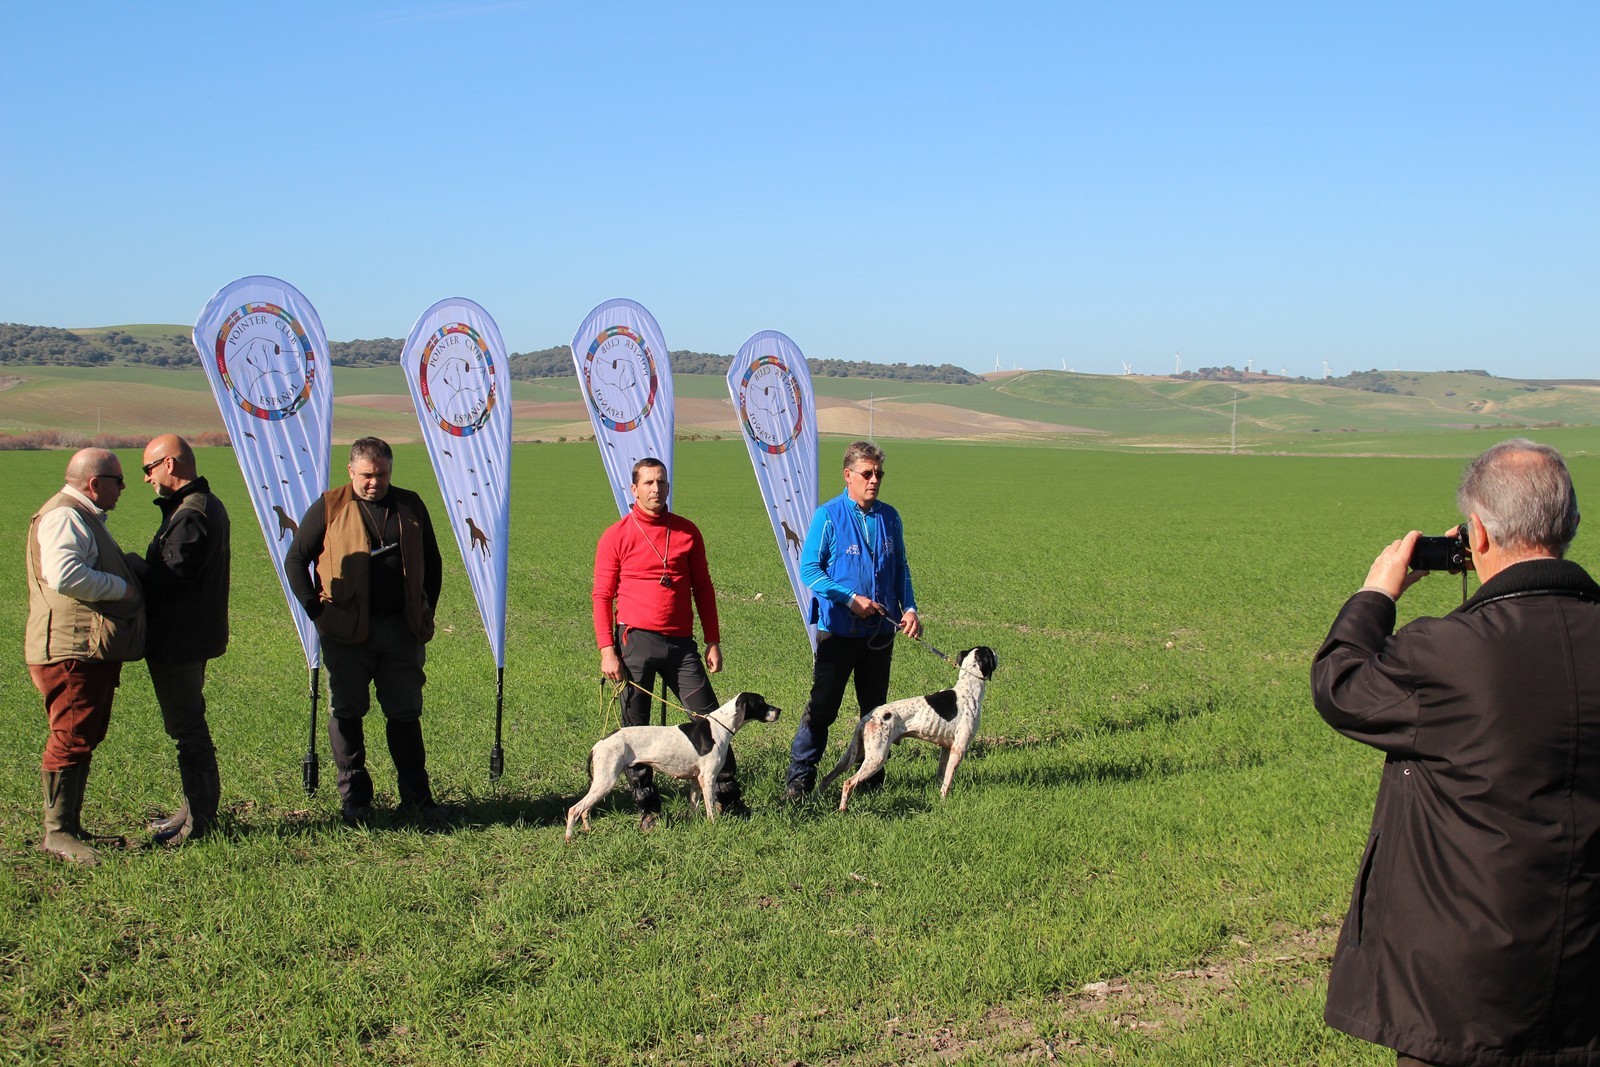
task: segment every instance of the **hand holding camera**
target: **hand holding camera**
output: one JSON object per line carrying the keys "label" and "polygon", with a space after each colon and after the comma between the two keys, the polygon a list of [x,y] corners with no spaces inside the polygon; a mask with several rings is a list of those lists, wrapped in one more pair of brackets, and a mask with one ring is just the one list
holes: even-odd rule
{"label": "hand holding camera", "polygon": [[1374,561],[1362,589],[1380,591],[1396,601],[1404,591],[1432,571],[1438,570],[1464,574],[1473,567],[1467,540],[1467,524],[1463,522],[1443,537],[1425,537],[1418,531],[1413,531],[1386,547]]}
{"label": "hand holding camera", "polygon": [[1459,574],[1474,569],[1469,545],[1467,541],[1469,524],[1465,521],[1454,528],[1451,534],[1437,537],[1419,536],[1416,540],[1408,566],[1415,571],[1446,571],[1452,574]]}

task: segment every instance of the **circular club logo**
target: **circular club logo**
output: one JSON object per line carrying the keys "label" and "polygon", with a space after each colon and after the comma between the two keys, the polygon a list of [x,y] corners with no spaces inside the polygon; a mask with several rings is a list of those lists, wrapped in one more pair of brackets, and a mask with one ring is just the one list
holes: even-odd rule
{"label": "circular club logo", "polygon": [[496,371],[492,355],[480,335],[465,323],[450,323],[438,329],[429,340],[420,359],[419,389],[429,416],[446,433],[460,437],[471,436],[485,425],[495,405],[497,392]]}
{"label": "circular club logo", "polygon": [[258,302],[242,305],[228,317],[218,334],[215,347],[216,366],[236,403],[251,416],[270,421],[285,419],[295,414],[311,396],[316,374],[317,358],[304,327],[287,311],[271,303]]}
{"label": "circular club logo", "polygon": [[785,452],[800,433],[803,425],[804,411],[798,384],[793,374],[777,356],[764,356],[752,363],[743,376],[739,389],[740,416],[747,437],[771,455]]}
{"label": "circular club logo", "polygon": [[656,402],[658,389],[658,378],[652,354],[643,339],[627,327],[613,326],[601,332],[590,345],[583,364],[584,387],[590,403],[604,424],[616,433],[636,429],[650,414]]}

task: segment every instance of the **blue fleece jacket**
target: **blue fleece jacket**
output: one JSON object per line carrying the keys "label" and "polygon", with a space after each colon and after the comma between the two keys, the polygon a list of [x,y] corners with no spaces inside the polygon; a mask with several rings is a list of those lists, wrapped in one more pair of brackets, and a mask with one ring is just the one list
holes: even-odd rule
{"label": "blue fleece jacket", "polygon": [[[814,515],[801,552],[800,574],[813,596],[809,619],[822,630],[834,635],[860,637],[891,632],[906,610],[915,610],[911,575],[905,552],[902,523],[895,509],[879,500],[864,510],[844,492],[820,506]],[[849,605],[853,594],[861,594],[885,606],[885,618],[859,619],[850,612]]]}

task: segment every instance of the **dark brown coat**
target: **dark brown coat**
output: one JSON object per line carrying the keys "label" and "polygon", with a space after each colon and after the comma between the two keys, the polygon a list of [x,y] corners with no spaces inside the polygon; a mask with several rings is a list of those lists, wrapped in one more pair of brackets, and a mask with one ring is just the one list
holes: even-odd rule
{"label": "dark brown coat", "polygon": [[1393,634],[1396,606],[1381,593],[1359,592],[1344,605],[1312,667],[1316,709],[1335,730],[1386,753],[1374,818],[1331,973],[1325,1019],[1338,1030],[1443,1065],[1600,1064],[1600,587],[1570,561],[1538,560],[1515,564],[1489,581],[1465,605],[1443,618],[1421,618]]}

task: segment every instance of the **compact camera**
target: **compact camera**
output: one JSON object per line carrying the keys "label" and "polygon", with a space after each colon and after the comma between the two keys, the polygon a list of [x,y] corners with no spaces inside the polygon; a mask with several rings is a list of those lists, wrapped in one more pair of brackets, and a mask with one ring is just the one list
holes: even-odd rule
{"label": "compact camera", "polygon": [[1467,539],[1469,524],[1463,521],[1458,527],[1456,534],[1449,536],[1422,536],[1417,538],[1409,564],[1410,570],[1445,571],[1452,574],[1459,574],[1474,568]]}

